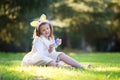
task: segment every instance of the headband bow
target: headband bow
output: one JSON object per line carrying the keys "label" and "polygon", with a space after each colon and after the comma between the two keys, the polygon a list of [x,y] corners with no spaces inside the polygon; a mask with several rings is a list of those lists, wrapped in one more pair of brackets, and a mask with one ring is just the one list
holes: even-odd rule
{"label": "headband bow", "polygon": [[39,25],[44,22],[50,23],[49,22],[46,18],[46,15],[44,14],[42,14],[39,19],[31,22],[30,25],[38,29]]}

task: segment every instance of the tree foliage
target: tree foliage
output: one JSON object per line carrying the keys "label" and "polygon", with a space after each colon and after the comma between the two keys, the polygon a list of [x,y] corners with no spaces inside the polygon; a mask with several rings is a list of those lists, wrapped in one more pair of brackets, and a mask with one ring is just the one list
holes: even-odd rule
{"label": "tree foliage", "polygon": [[[35,0],[31,2],[32,1],[26,0],[23,1],[19,0],[3,0],[5,1],[0,1],[0,23],[3,23],[1,24],[0,25],[0,41],[1,41],[0,45],[2,45],[0,50],[7,51],[9,51],[8,47],[9,48],[13,51],[28,51],[28,50],[30,47],[31,42],[32,38],[33,28],[31,28],[29,24],[30,22],[31,21],[39,16],[43,13],[47,13],[49,10],[48,6],[49,6],[50,1],[48,0]],[[12,49],[10,48],[14,46],[14,47],[18,47],[18,49]]]}
{"label": "tree foliage", "polygon": [[[117,8],[117,4],[115,2],[107,0],[75,0],[72,0],[68,1],[63,1],[56,3],[58,4],[54,4],[55,6],[54,13],[57,14],[56,18],[58,18],[63,22],[70,25],[67,25],[68,28],[66,28],[69,32],[72,40],[68,41],[72,43],[72,47],[78,48],[83,46],[88,47],[89,45],[97,50],[102,51],[107,51],[107,49],[112,42],[113,39],[116,44],[116,40],[120,37],[117,35],[118,36],[114,35],[120,31],[113,31],[112,28],[115,29],[116,29],[114,24],[113,23],[114,20],[113,20],[116,14],[115,11],[116,6]],[[66,25],[62,26],[65,27],[66,27]],[[117,24],[119,24],[118,22]]]}
{"label": "tree foliage", "polygon": [[[63,47],[77,48],[79,49],[90,46],[92,48],[94,48],[94,50],[101,51],[107,51],[107,49],[112,43],[113,40],[114,44],[114,50],[120,50],[120,26],[120,2],[116,0],[66,0],[32,0],[34,1],[26,0],[22,0],[24,1],[18,0],[4,0],[0,1],[0,28],[0,43],[1,47],[0,50],[5,51],[29,51],[31,46],[33,29],[29,24],[32,20],[37,18],[43,13],[47,14],[49,20],[50,19],[51,20],[55,30],[55,36],[63,38]],[[112,47],[108,50],[108,51],[112,49]]]}

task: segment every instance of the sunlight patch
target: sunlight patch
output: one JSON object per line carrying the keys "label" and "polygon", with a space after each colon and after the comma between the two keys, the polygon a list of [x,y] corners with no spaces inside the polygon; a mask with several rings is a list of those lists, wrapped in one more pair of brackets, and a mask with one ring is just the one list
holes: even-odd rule
{"label": "sunlight patch", "polygon": [[103,67],[105,68],[101,67],[98,67],[94,69],[97,71],[120,71],[120,68],[118,67]]}

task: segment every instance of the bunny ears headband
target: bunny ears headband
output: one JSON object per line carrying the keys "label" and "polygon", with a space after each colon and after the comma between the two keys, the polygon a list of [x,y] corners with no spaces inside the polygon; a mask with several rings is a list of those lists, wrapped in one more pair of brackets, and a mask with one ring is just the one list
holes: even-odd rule
{"label": "bunny ears headband", "polygon": [[46,15],[44,14],[42,14],[39,19],[31,22],[30,24],[31,26],[36,28],[37,29],[40,27],[38,26],[45,22],[49,23],[50,22],[46,19]]}

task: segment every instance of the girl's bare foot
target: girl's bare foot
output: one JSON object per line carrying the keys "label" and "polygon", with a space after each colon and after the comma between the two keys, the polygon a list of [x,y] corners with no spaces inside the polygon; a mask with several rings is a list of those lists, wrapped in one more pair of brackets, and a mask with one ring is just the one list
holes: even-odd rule
{"label": "girl's bare foot", "polygon": [[93,65],[89,64],[88,63],[87,68],[91,68],[91,66]]}

